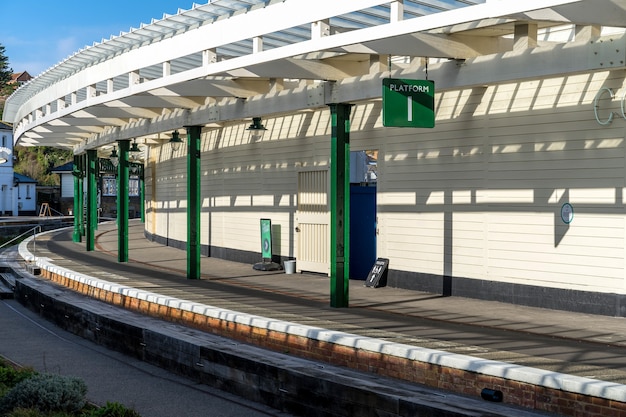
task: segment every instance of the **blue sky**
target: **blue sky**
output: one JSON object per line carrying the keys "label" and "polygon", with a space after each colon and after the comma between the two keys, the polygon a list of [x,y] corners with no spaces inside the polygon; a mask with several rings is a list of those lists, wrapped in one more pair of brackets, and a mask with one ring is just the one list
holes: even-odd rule
{"label": "blue sky", "polygon": [[[3,18],[0,27],[0,44],[4,46],[10,67],[15,72],[28,71],[33,77],[68,57],[80,49],[128,30],[132,27],[139,27],[140,23],[150,23],[152,18],[161,19],[164,13],[175,14],[180,9],[191,9],[194,0],[102,0],[98,1],[68,0],[57,1],[45,0],[35,0],[28,2],[0,0],[0,8]],[[195,0],[200,4],[206,4],[208,0]]]}

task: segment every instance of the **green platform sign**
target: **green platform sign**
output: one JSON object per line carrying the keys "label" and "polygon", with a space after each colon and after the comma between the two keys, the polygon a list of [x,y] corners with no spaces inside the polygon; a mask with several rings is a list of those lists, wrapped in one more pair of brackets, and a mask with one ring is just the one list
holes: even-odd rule
{"label": "green platform sign", "polygon": [[272,257],[272,244],[271,223],[271,219],[261,219],[260,222],[261,236],[262,252],[262,256],[263,260],[267,260],[271,261]]}
{"label": "green platform sign", "polygon": [[399,127],[432,128],[435,126],[435,120],[434,101],[435,89],[434,82],[429,80],[394,79],[388,78],[383,80],[383,90],[382,94],[383,102],[383,125],[386,127]]}

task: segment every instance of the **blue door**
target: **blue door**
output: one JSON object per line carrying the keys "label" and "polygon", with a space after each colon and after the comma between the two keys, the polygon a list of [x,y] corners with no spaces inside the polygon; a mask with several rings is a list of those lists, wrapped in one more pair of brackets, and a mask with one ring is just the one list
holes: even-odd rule
{"label": "blue door", "polygon": [[376,186],[374,182],[368,185],[352,184],[350,190],[350,257],[349,262],[350,278],[353,279],[365,280],[376,260]]}

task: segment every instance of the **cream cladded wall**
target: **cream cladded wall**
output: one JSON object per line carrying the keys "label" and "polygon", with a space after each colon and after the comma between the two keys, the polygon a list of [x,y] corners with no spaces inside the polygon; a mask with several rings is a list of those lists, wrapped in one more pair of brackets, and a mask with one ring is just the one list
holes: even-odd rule
{"label": "cream cladded wall", "polygon": [[[439,92],[436,97],[437,126],[433,129],[383,128],[380,101],[354,104],[351,120],[351,150],[379,150],[377,199],[378,223],[378,256],[389,258],[392,270],[557,288],[624,294],[625,262],[625,236],[624,193],[626,166],[624,139],[626,121],[618,113],[610,125],[600,126],[594,115],[594,99],[601,88],[610,87],[617,99],[602,101],[602,112],[620,112],[619,99],[625,90],[622,70],[569,76]],[[262,121],[269,130],[260,142],[249,139],[246,122],[205,129],[202,136],[202,245],[260,253],[259,218],[271,218],[274,229],[274,254],[291,257],[296,253],[294,231],[298,171],[329,167],[330,123],[328,109],[324,108]],[[185,149],[174,152],[166,145],[151,149],[152,175],[147,184],[148,215],[146,230],[157,235],[184,242],[186,238],[186,206]],[[568,201],[574,208],[574,220],[568,225],[561,220],[560,209]]]}

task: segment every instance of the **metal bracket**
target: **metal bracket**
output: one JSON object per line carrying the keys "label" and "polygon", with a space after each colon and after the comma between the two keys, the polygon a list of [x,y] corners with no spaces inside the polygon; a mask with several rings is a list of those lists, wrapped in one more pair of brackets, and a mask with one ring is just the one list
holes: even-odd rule
{"label": "metal bracket", "polygon": [[624,37],[604,37],[591,41],[591,47],[592,55],[591,59],[594,67],[602,69],[619,68],[626,66],[626,44],[624,41]]}

